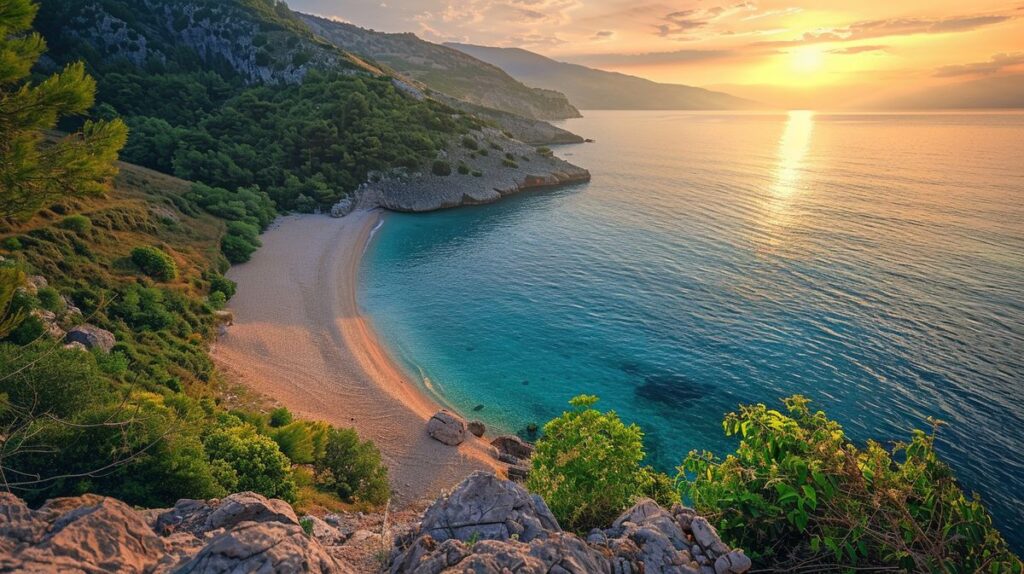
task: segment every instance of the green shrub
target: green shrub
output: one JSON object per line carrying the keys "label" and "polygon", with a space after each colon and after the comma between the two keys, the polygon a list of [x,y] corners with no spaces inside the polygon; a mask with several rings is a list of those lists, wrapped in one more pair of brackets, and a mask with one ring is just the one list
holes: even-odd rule
{"label": "green shrub", "polygon": [[272,427],[281,427],[287,425],[293,421],[293,414],[285,407],[279,407],[272,410],[269,417],[269,425]]}
{"label": "green shrub", "polygon": [[59,292],[55,289],[51,287],[44,287],[39,289],[36,295],[42,308],[55,313],[61,312],[65,308],[65,303]]}
{"label": "green shrub", "polygon": [[314,463],[318,484],[334,492],[343,500],[364,502],[375,505],[383,504],[390,497],[387,470],[382,464],[379,450],[371,441],[360,441],[356,430],[348,428],[332,428],[328,433],[327,443],[324,455]]}
{"label": "green shrub", "polygon": [[504,149],[497,143],[493,141],[490,141],[489,144],[491,149],[497,150],[500,151]]}
{"label": "green shrub", "polygon": [[473,137],[469,135],[462,136],[461,142],[463,147],[470,150],[477,150],[479,147],[477,140]]}
{"label": "green shrub", "polygon": [[311,464],[322,458],[325,452],[328,434],[330,427],[324,422],[296,421],[270,431],[270,435],[289,459],[296,464]]}
{"label": "green shrub", "polygon": [[133,249],[131,253],[131,260],[143,273],[159,281],[172,281],[177,278],[178,272],[176,264],[173,258],[163,251],[157,248],[148,246],[141,246]]}
{"label": "green shrub", "polygon": [[73,231],[80,234],[86,233],[92,229],[92,221],[86,216],[80,214],[76,214],[65,217],[59,224],[59,227]]}
{"label": "green shrub", "polygon": [[208,302],[211,307],[215,310],[219,310],[223,309],[226,304],[227,300],[223,292],[218,291],[214,291],[209,294],[208,298]]}
{"label": "green shrub", "polygon": [[226,258],[233,264],[242,263],[248,261],[253,253],[260,247],[261,243],[258,238],[259,230],[255,225],[240,221],[232,221],[228,223],[227,232],[221,241],[221,249]]}
{"label": "green shrub", "polygon": [[484,148],[482,148],[478,150],[479,155],[484,156],[489,156],[489,152],[488,149]]}
{"label": "green shrub", "polygon": [[541,146],[536,148],[537,153],[543,156],[549,157],[553,155],[553,152],[550,147],[545,146]]}
{"label": "green shrub", "polygon": [[11,251],[15,251],[22,248],[22,244],[20,240],[16,237],[12,236],[4,239],[0,244],[4,248]]}
{"label": "green shrub", "polygon": [[227,300],[231,299],[234,295],[238,285],[233,281],[219,274],[212,274],[209,278],[210,285],[209,289],[210,293],[217,292],[223,293]]}
{"label": "green shrub", "polygon": [[514,161],[510,159],[504,159],[502,163],[504,167],[515,168],[519,168],[518,164]]}
{"label": "green shrub", "polygon": [[439,159],[434,161],[432,165],[432,173],[437,176],[447,176],[451,174],[451,166],[448,161]]}
{"label": "green shrub", "polygon": [[469,166],[463,163],[460,163],[457,169],[458,173],[463,175],[467,175],[471,172]]}
{"label": "green shrub", "polygon": [[255,427],[247,423],[218,429],[204,438],[204,446],[211,462],[221,461],[227,465],[221,468],[229,475],[226,480],[230,481],[231,473],[238,478],[233,487],[240,490],[250,490],[268,497],[280,498],[290,502],[295,500],[296,486],[291,477],[291,463],[272,439],[258,433]]}
{"label": "green shrub", "polygon": [[934,449],[935,434],[915,430],[909,443],[897,443],[892,451],[871,440],[862,449],[849,442],[840,425],[820,411],[812,412],[807,399],[798,395],[785,399],[788,415],[761,405],[744,405],[724,419],[725,434],[741,438],[736,451],[722,460],[707,452],[691,452],[680,468],[682,491],[699,512],[713,518],[725,542],[743,547],[764,565],[784,569],[797,563],[805,571],[838,571],[899,569],[918,572],[1021,572],[1021,563],[1010,551],[978,498],[965,496],[948,466],[939,459]]}
{"label": "green shrub", "polygon": [[474,177],[482,177],[483,174],[484,173],[478,170],[473,170],[471,174]]}
{"label": "green shrub", "polygon": [[603,413],[592,408],[598,397],[582,395],[571,400],[572,409],[546,424],[531,461],[532,467],[526,487],[543,498],[564,528],[579,532],[608,524],[638,497],[652,490],[650,471],[640,465],[645,455],[642,443],[643,432],[635,424],[625,425],[614,412]]}
{"label": "green shrub", "polygon": [[5,339],[17,345],[26,345],[41,338],[46,332],[45,326],[39,318],[33,315],[29,315],[23,319],[17,327],[13,328]]}

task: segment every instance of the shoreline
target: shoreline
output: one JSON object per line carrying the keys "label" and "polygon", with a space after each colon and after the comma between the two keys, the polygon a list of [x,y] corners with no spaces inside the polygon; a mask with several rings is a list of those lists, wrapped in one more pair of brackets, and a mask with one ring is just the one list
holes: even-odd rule
{"label": "shoreline", "polygon": [[292,215],[280,218],[261,237],[263,245],[249,262],[232,267],[227,274],[239,287],[229,306],[234,314],[234,324],[218,340],[211,353],[219,367],[237,381],[277,401],[301,417],[328,422],[334,426],[354,427],[363,439],[373,439],[387,465],[396,503],[409,504],[435,497],[475,470],[499,470],[499,464],[488,455],[489,444],[470,435],[462,445],[453,448],[428,437],[425,424],[442,406],[421,387],[389,353],[358,306],[357,293],[360,262],[382,213],[378,210],[360,210],[340,219],[319,215]]}

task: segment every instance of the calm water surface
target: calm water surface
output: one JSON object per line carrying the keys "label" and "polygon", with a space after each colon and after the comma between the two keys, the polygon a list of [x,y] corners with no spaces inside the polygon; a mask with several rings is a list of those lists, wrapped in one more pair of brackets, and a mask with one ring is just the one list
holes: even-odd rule
{"label": "calm water surface", "polygon": [[948,421],[939,446],[965,484],[989,500],[1001,527],[1019,551],[1024,542],[1024,113],[843,115],[802,112],[775,115],[662,112],[590,112],[565,127],[598,142],[558,148],[559,155],[592,171],[589,185],[517,196],[498,204],[423,215],[388,215],[364,262],[361,302],[390,348],[446,403],[501,430],[517,432],[558,415],[572,396],[588,392],[644,429],[651,462],[670,470],[693,448],[725,452],[735,445],[721,433],[721,416],[743,402],[770,402],[794,393],[804,393],[842,423],[854,439],[897,440],[932,416]]}

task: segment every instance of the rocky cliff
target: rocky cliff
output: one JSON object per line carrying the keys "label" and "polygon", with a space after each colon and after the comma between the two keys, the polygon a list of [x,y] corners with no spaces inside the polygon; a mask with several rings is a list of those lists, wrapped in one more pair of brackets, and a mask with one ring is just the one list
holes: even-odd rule
{"label": "rocky cliff", "polygon": [[[752,566],[743,552],[725,546],[707,521],[680,505],[666,511],[650,500],[640,500],[606,529],[595,529],[584,539],[562,530],[542,500],[514,483],[487,473],[474,473],[418,516],[399,513],[396,521],[360,514],[298,518],[287,503],[244,492],[212,501],[181,500],[170,510],[136,510],[117,500],[93,495],[55,499],[34,510],[9,493],[0,494],[0,572],[46,573],[53,572],[149,574],[162,573],[306,572],[319,573],[387,572],[394,574],[487,573],[495,572],[548,573],[742,574]],[[359,527],[369,522],[378,525],[373,531]]]}
{"label": "rocky cliff", "polygon": [[368,208],[381,207],[395,211],[422,212],[467,205],[491,203],[511,194],[529,190],[590,181],[590,172],[559,158],[544,148],[537,148],[507,137],[501,132],[492,128],[485,128],[451,143],[438,161],[451,168],[448,174],[435,173],[429,165],[424,170],[414,173],[393,173],[380,176],[360,187],[356,194],[357,200],[353,206]]}

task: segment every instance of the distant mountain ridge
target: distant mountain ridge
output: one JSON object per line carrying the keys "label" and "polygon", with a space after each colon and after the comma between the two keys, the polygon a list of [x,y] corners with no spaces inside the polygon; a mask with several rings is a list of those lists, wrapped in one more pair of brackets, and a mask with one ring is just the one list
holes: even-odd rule
{"label": "distant mountain ridge", "polygon": [[367,56],[430,88],[469,103],[540,120],[557,120],[581,116],[562,93],[553,90],[530,87],[517,80],[499,68],[458,50],[423,40],[411,33],[382,33],[335,20],[304,14],[298,15],[314,32],[340,48]]}
{"label": "distant mountain ridge", "polygon": [[759,103],[727,94],[685,85],[660,83],[624,74],[599,70],[576,64],[561,62],[518,48],[499,48],[447,42],[445,45],[501,68],[510,75],[528,85],[563,92],[573,105],[581,109],[611,109],[656,110],[682,109],[705,110],[750,109],[764,107]]}

